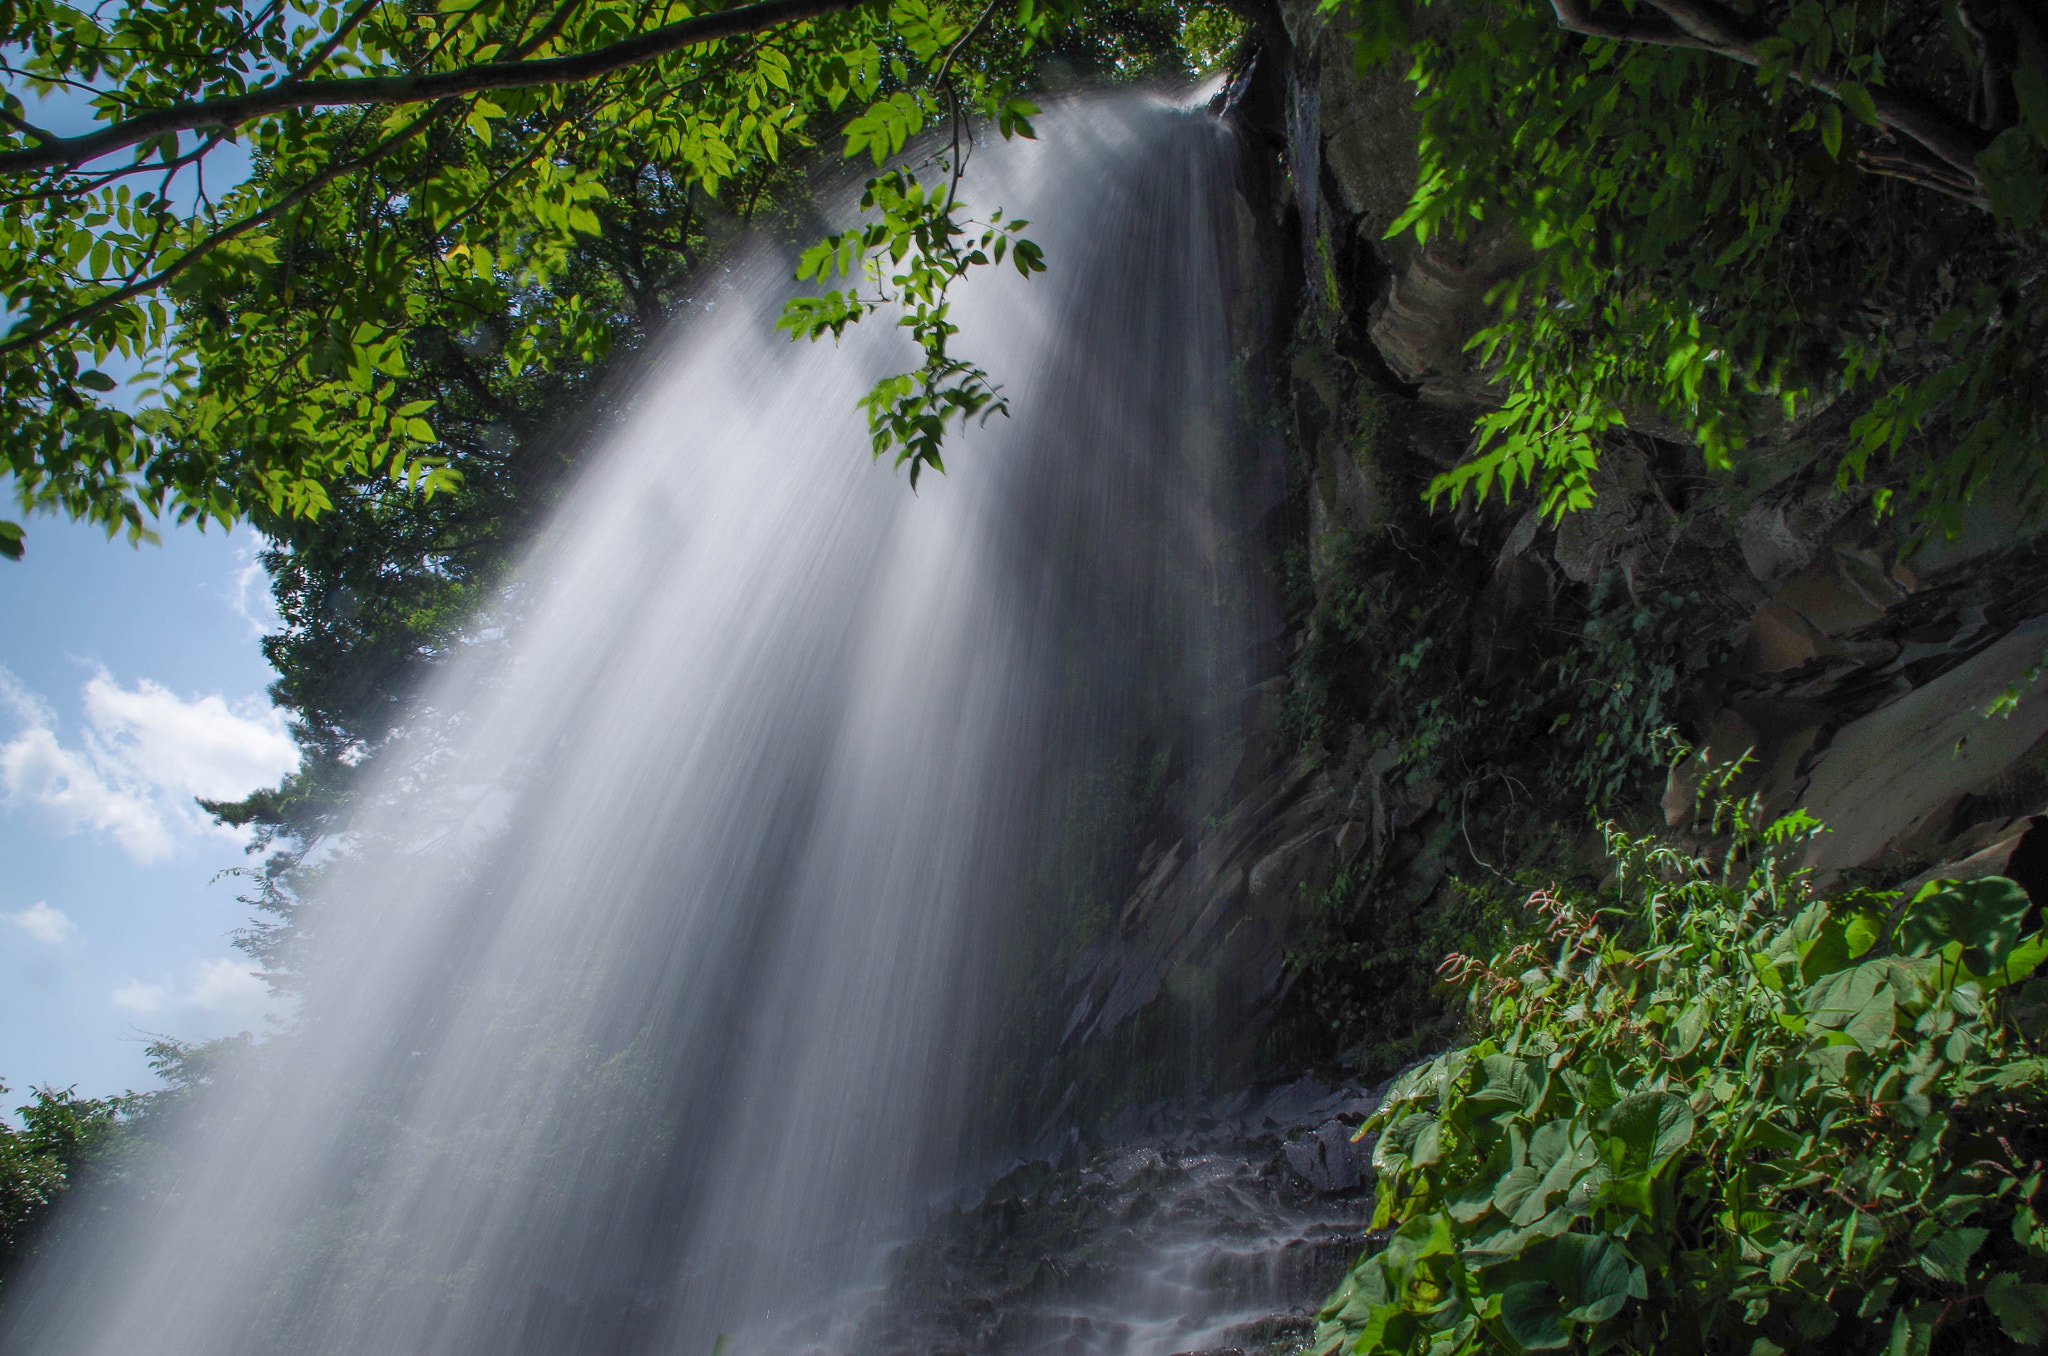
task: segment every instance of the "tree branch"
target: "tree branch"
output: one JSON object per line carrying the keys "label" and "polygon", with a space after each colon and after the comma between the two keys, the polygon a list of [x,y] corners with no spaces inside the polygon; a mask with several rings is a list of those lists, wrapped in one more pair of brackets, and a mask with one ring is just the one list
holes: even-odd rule
{"label": "tree branch", "polygon": [[383,0],[360,0],[358,7],[344,17],[333,33],[290,74],[290,80],[301,80],[316,74],[353,31],[372,13]]}
{"label": "tree branch", "polygon": [[1725,48],[1689,35],[1670,24],[1648,21],[1636,16],[1611,16],[1605,19],[1593,17],[1589,5],[1580,0],[1551,0],[1560,28],[1586,36],[1622,42],[1710,51],[1725,55],[1732,55]]}
{"label": "tree branch", "polygon": [[270,205],[208,235],[162,269],[84,305],[72,309],[27,332],[0,340],[0,357],[34,346],[60,332],[84,323],[129,300],[163,286],[221,246],[278,217],[325,186],[370,165],[397,148],[443,110],[438,106],[429,108],[355,160],[334,163]]}
{"label": "tree branch", "polygon": [[[1643,0],[1669,23],[1646,23],[1638,17],[1595,19],[1586,0],[1552,0],[1553,10],[1562,28],[1589,36],[1626,42],[1689,48],[1717,53],[1754,67],[1765,64],[1756,42],[1765,36],[1740,15],[1711,0]],[[1976,177],[1976,156],[1990,143],[1990,135],[1942,109],[1891,86],[1867,86],[1879,125],[1917,144],[1969,182],[1969,192],[1953,194],[1979,208],[1989,206]],[[1787,76],[1821,93],[1838,98],[1843,82],[1823,74],[1802,72],[1794,67]]]}
{"label": "tree branch", "polygon": [[202,128],[232,127],[259,116],[299,108],[420,103],[492,91],[588,81],[685,48],[858,8],[870,0],[760,0],[731,10],[692,17],[579,54],[545,59],[495,62],[428,74],[317,80],[291,80],[236,96],[178,104],[141,113],[94,132],[0,153],[0,173],[22,173],[55,168],[70,170],[100,157],[163,135]]}
{"label": "tree branch", "polygon": [[1868,149],[1857,152],[1855,161],[1857,168],[1876,175],[1895,178],[1975,206],[1981,205],[1981,194],[1975,182],[1962,176],[1950,166],[1916,150],[1908,143],[1894,143],[1892,149]]}

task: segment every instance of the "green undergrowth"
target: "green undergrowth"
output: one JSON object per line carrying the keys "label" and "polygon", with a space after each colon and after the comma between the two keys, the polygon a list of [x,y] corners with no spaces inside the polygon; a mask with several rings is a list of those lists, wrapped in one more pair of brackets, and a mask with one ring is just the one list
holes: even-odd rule
{"label": "green undergrowth", "polygon": [[2012,881],[1934,882],[1911,896],[1855,889],[1819,898],[1806,876],[1785,866],[1814,825],[1798,816],[1761,831],[1737,819],[1725,853],[1713,859],[1610,831],[1614,871],[1604,889],[1536,892],[1518,932],[1485,959],[1453,954],[1445,973],[1469,1004],[1468,1042],[1401,1077],[1361,1134],[1376,1134],[1377,1226],[1393,1228],[1385,1247],[1359,1260],[1320,1315],[1315,1351],[1445,1356],[1551,1350],[1745,1354],[1882,1352],[1896,1356],[2011,1350],[2048,1340],[2048,1229],[2037,1216],[2048,1144],[2048,1061],[2039,1053],[2048,981],[2032,977],[2048,952],[2037,911]]}
{"label": "green undergrowth", "polygon": [[1617,571],[1592,589],[1566,585],[1557,596],[1510,607],[1482,578],[1458,579],[1460,553],[1399,528],[1337,542],[1321,580],[1310,578],[1305,555],[1287,580],[1293,613],[1308,638],[1294,663],[1283,722],[1301,749],[1321,756],[1350,796],[1350,777],[1364,777],[1353,814],[1376,821],[1373,843],[1306,891],[1300,933],[1289,956],[1298,977],[1278,1036],[1289,1058],[1325,1059],[1335,1052],[1355,1068],[1390,1071],[1449,1040],[1457,1019],[1431,969],[1446,951],[1484,946],[1537,882],[1595,870],[1599,843],[1584,830],[1588,817],[1654,801],[1675,748],[1673,698],[1716,659],[1723,618],[1691,591],[1628,590]]}
{"label": "green undergrowth", "polygon": [[1448,588],[1441,572],[1423,567],[1397,533],[1347,537],[1332,551],[1335,563],[1319,587],[1307,577],[1306,557],[1293,564],[1288,595],[1309,638],[1295,664],[1285,721],[1304,748],[1329,747],[1346,727],[1363,727],[1398,756],[1392,775],[1402,787],[1449,779],[1464,783],[1512,774],[1525,793],[1601,813],[1645,786],[1670,753],[1671,699],[1684,677],[1709,665],[1713,646],[1698,624],[1703,614],[1699,596],[1669,591],[1630,593],[1618,572],[1547,607],[1490,607],[1484,580]]}

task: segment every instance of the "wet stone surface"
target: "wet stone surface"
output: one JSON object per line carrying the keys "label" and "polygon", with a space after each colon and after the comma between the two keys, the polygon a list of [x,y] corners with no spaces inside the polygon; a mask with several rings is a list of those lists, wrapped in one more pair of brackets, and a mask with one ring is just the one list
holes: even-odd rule
{"label": "wet stone surface", "polygon": [[1376,1103],[1375,1088],[1304,1081],[1192,1102],[1127,1110],[1092,1139],[1069,1131],[1037,1145],[1045,1156],[1018,1163],[991,1183],[976,1201],[937,1217],[924,1236],[900,1250],[891,1280],[845,1346],[860,1356],[1167,1356],[1187,1352],[1277,1353],[1295,1349],[1310,1333],[1316,1308],[1368,1242],[1372,1179],[1368,1145],[1349,1139]]}

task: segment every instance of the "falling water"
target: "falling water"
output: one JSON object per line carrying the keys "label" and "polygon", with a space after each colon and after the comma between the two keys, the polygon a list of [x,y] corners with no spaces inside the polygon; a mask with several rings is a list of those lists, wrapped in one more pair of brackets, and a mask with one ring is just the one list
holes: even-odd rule
{"label": "falling water", "polygon": [[1043,122],[1040,142],[978,150],[967,185],[974,202],[1030,216],[1053,272],[976,279],[960,301],[961,345],[1004,381],[1016,415],[969,434],[917,494],[865,455],[855,398],[908,356],[899,336],[872,324],[840,346],[791,346],[772,333],[788,267],[768,252],[730,265],[650,371],[508,593],[509,638],[452,663],[423,701],[439,717],[393,748],[305,919],[313,951],[299,1031],[215,1097],[179,1145],[174,1188],[73,1229],[12,1300],[9,1351],[160,1356],[687,1353],[768,1350],[874,1269],[917,1210],[1001,1146],[991,1075],[1017,1032],[991,1028],[1021,983],[1031,875],[1103,749],[1149,747],[1197,788],[1224,735],[1246,587],[1230,546],[1234,496],[1227,136],[1209,116],[1132,93],[1079,100]]}

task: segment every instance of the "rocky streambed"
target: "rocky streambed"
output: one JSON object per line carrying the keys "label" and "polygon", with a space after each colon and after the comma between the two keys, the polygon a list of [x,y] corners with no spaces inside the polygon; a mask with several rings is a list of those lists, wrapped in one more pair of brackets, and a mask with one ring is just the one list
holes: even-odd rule
{"label": "rocky streambed", "polygon": [[1215,1097],[1127,1110],[1091,1136],[1072,1129],[1040,1139],[1036,1156],[1011,1165],[972,1200],[935,1216],[925,1233],[896,1254],[890,1276],[840,1347],[867,1356],[1166,1356],[1186,1352],[1276,1353],[1297,1348],[1312,1332],[1315,1310],[1368,1242],[1372,1199],[1369,1147],[1350,1138],[1377,1102],[1378,1088],[1303,1080]]}

